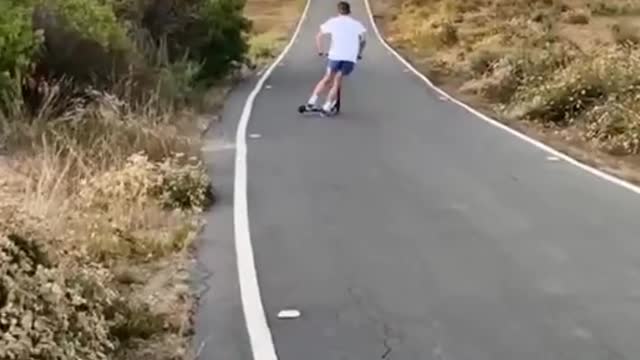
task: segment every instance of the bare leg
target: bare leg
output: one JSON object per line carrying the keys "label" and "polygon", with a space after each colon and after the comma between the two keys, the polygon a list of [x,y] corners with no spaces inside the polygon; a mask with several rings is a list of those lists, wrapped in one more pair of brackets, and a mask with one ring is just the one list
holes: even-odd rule
{"label": "bare leg", "polygon": [[333,79],[333,75],[334,74],[329,71],[327,71],[327,72],[323,77],[317,84],[315,87],[311,97],[308,102],[310,104],[314,104],[314,106],[317,99],[319,95],[320,96],[322,92],[324,92]]}
{"label": "bare leg", "polygon": [[341,85],[342,77],[342,73],[338,72],[335,76],[324,107],[325,110],[330,110],[333,105],[334,105],[337,98],[338,91]]}

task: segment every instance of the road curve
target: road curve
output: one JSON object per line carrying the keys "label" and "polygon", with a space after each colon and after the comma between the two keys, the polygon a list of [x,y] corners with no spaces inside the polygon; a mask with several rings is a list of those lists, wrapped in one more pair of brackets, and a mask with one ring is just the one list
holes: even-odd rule
{"label": "road curve", "polygon": [[[324,62],[315,55],[312,39],[320,23],[333,13],[335,2],[313,0],[296,41],[256,97],[248,128],[246,161],[248,214],[255,266],[270,337],[280,360],[404,359],[463,360],[618,360],[640,358],[640,197],[632,192],[560,159],[554,162],[546,152],[478,118],[452,102],[444,100],[391,55],[374,34],[363,0],[352,0],[353,14],[367,26],[370,36],[364,59],[343,87],[342,115],[332,118],[300,116],[296,111],[324,70]],[[263,353],[253,357],[240,295],[232,226],[234,168],[229,148],[213,146],[210,164],[222,198],[205,231],[198,257],[204,290],[196,322],[196,342],[202,359],[267,359]],[[212,142],[232,142],[244,101],[253,83],[237,88],[227,107],[221,133],[210,137]],[[279,320],[276,313],[285,308],[300,309],[300,319]]]}

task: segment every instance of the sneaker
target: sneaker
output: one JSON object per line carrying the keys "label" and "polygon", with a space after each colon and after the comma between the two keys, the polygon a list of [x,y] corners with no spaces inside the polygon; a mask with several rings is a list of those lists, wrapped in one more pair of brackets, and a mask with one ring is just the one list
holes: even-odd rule
{"label": "sneaker", "polygon": [[326,104],[322,107],[322,111],[326,113],[330,113],[334,111],[335,107],[335,105],[331,106],[332,107],[327,108],[327,104]]}
{"label": "sneaker", "polygon": [[326,117],[330,117],[336,114],[336,113],[335,109],[327,110],[323,108],[320,111],[321,115]]}

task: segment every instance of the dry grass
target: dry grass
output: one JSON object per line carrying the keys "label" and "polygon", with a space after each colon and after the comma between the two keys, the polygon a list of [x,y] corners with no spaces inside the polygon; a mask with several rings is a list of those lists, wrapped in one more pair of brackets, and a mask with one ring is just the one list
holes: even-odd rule
{"label": "dry grass", "polygon": [[636,0],[618,0],[614,1],[606,0],[592,0],[587,2],[587,6],[592,10],[594,14],[605,16],[635,15],[640,15],[640,3]]}
{"label": "dry grass", "polygon": [[[147,267],[163,263],[162,269],[177,269],[186,261],[187,249],[199,228],[198,214],[212,201],[207,174],[198,159],[199,134],[190,115],[166,111],[153,102],[136,110],[113,96],[97,93],[91,105],[77,106],[58,118],[47,120],[43,117],[32,121],[2,120],[3,137],[11,154],[4,159],[0,172],[0,292],[0,327],[7,336],[0,339],[0,358],[30,359],[35,357],[54,358],[117,359],[170,340],[174,345],[171,354],[179,355],[186,352],[185,326],[166,326],[188,316],[188,306],[176,308],[177,313],[166,313],[166,306],[161,306],[140,295],[156,279],[144,274]],[[185,278],[162,277],[161,289],[174,306],[190,302],[184,291]],[[169,358],[167,353],[144,356],[149,359]],[[74,343],[76,338],[88,339],[82,344]],[[26,315],[36,322],[24,321]],[[47,284],[55,284],[53,291]]]}
{"label": "dry grass", "polygon": [[567,12],[565,16],[564,17],[564,21],[568,23],[569,24],[575,24],[584,25],[589,24],[590,20],[590,14],[583,10],[575,10],[573,11]]}
{"label": "dry grass", "polygon": [[[374,4],[386,35],[393,44],[431,74],[436,73],[440,83],[482,108],[488,108],[497,117],[514,124],[527,124],[543,134],[560,134],[574,146],[633,159],[640,153],[640,110],[636,104],[640,96],[640,55],[638,29],[640,22],[640,0],[608,1],[584,0],[542,0],[536,1],[514,0],[377,0]],[[454,28],[448,32],[456,34],[456,41],[446,43],[433,40],[439,38],[443,24]]]}
{"label": "dry grass", "polygon": [[249,57],[254,64],[262,64],[269,61],[276,56],[284,42],[286,42],[286,35],[273,30],[262,33],[256,34],[249,39]]}
{"label": "dry grass", "polygon": [[615,42],[616,43],[623,46],[635,46],[640,43],[640,39],[639,28],[632,23],[627,21],[628,22],[620,22],[612,25],[611,28],[612,36]]}
{"label": "dry grass", "polygon": [[295,25],[307,0],[247,0],[245,7],[245,14],[253,23],[249,52],[250,58],[256,65],[263,65],[278,54],[289,38],[291,32]]}

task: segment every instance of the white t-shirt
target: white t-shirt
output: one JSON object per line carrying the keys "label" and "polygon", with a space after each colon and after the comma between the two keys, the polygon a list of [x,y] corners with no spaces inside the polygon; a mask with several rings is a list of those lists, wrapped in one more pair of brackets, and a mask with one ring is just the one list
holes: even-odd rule
{"label": "white t-shirt", "polygon": [[320,28],[321,32],[325,34],[331,34],[331,45],[328,56],[330,60],[356,62],[358,57],[360,42],[360,36],[366,32],[365,28],[360,22],[349,16],[344,15],[340,15],[327,20]]}

